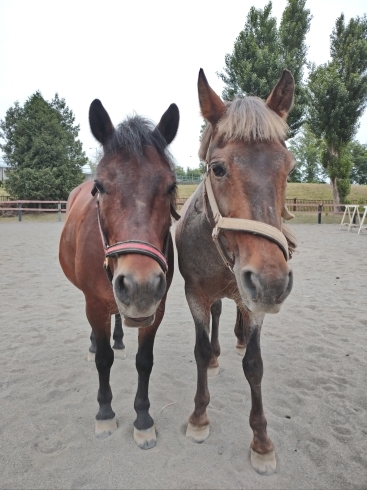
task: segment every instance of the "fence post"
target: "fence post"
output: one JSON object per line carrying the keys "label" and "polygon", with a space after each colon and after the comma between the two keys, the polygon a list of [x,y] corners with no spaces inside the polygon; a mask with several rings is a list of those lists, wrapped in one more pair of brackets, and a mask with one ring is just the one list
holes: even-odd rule
{"label": "fence post", "polygon": [[323,215],[321,215],[323,207],[323,204],[319,204],[318,207],[318,224],[321,224],[321,216]]}
{"label": "fence post", "polygon": [[[294,198],[294,204],[297,204],[297,198]],[[293,211],[297,211],[296,206],[293,206]]]}
{"label": "fence post", "polygon": [[59,201],[58,206],[58,221],[61,222],[61,204]]}
{"label": "fence post", "polygon": [[22,205],[21,203],[18,203],[18,221],[21,222],[22,220],[22,213],[21,209]]}

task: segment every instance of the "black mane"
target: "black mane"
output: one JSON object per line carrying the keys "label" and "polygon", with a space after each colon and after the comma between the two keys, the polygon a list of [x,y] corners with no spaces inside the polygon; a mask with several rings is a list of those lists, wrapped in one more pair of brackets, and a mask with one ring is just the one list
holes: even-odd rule
{"label": "black mane", "polygon": [[127,152],[132,156],[143,157],[146,146],[153,146],[160,155],[164,157],[173,170],[174,166],[171,155],[167,148],[167,143],[165,139],[158,130],[155,130],[155,125],[149,120],[137,115],[128,117],[116,127],[114,132],[103,147],[106,154],[115,154],[122,150]]}

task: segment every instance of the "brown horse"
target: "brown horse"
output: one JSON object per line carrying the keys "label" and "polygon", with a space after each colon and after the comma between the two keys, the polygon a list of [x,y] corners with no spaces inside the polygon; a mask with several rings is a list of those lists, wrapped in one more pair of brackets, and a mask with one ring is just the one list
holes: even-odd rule
{"label": "brown horse", "polygon": [[173,103],[164,114],[156,128],[150,122],[138,116],[128,118],[115,129],[106,111],[99,100],[94,100],[90,106],[89,119],[92,133],[103,146],[104,155],[98,165],[94,182],[87,182],[72,191],[68,201],[66,222],[61,235],[59,257],[61,266],[68,279],[84,293],[86,302],[86,315],[94,333],[96,345],[95,361],[99,376],[98,410],[95,431],[97,437],[106,437],[116,430],[117,426],[114,412],[111,406],[112,394],[109,382],[110,370],[114,360],[114,352],[110,345],[111,325],[111,315],[115,314],[124,318],[125,325],[139,328],[136,366],[138,373],[138,387],[134,405],[137,415],[134,425],[134,439],[140,448],[147,449],[157,444],[154,423],[149,413],[148,385],[153,363],[153,346],[156,332],[164,315],[166,296],[173,277],[173,249],[170,227],[176,191],[176,182],[173,165],[166,146],[174,139],[178,128],[179,114],[177,106]]}
{"label": "brown horse", "polygon": [[[284,202],[287,177],[296,163],[283,142],[288,128],[285,119],[293,103],[294,83],[292,75],[286,70],[265,103],[256,97],[247,97],[224,103],[210,87],[202,70],[200,70],[198,84],[199,100],[202,114],[208,123],[202,138],[199,156],[208,165],[204,180],[182,210],[182,218],[177,225],[176,238],[180,270],[185,280],[185,293],[196,327],[195,355],[197,366],[197,390],[195,398],[195,408],[189,419],[186,435],[201,443],[209,436],[209,421],[205,411],[210,399],[206,375],[219,373],[218,357],[220,353],[218,329],[222,297],[231,298],[236,302],[238,313],[235,331],[237,338],[237,351],[243,355],[243,371],[251,387],[252,406],[249,423],[253,430],[253,440],[251,444],[251,463],[260,474],[271,474],[276,468],[274,447],[266,432],[266,421],[262,405],[261,386],[263,367],[260,349],[260,332],[265,313],[276,313],[292,289],[292,274],[287,262],[295,245],[282,226],[282,217],[289,218]],[[209,337],[211,314],[212,318],[211,340]]]}

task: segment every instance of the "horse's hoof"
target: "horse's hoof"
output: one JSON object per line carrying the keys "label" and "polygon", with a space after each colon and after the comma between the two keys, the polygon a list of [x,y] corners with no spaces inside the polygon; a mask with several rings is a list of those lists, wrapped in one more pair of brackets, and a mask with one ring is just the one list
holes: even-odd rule
{"label": "horse's hoof", "polygon": [[122,349],[113,349],[114,351],[114,359],[126,360],[126,349],[124,348]]}
{"label": "horse's hoof", "polygon": [[188,437],[192,438],[194,442],[199,443],[201,443],[205,441],[209,435],[209,424],[199,427],[195,426],[189,422],[187,428],[186,433],[186,437]]}
{"label": "horse's hoof", "polygon": [[220,370],[219,366],[215,366],[217,367],[209,367],[207,370],[207,375],[210,377],[217,376],[219,374]]}
{"label": "horse's hoof", "polygon": [[153,425],[150,429],[144,430],[139,430],[134,427],[134,431],[133,436],[134,440],[140,449],[145,449],[143,450],[152,448],[157,445],[156,444],[156,435],[155,426]]}
{"label": "horse's hoof", "polygon": [[262,455],[256,452],[251,449],[251,462],[252,466],[259,474],[268,476],[274,474],[276,470],[276,463],[275,452],[273,451],[267,454]]}
{"label": "horse's hoof", "polygon": [[102,439],[106,438],[111,435],[111,434],[117,430],[117,424],[116,417],[112,418],[114,419],[102,420],[97,420],[96,418],[95,429],[95,436],[98,438]]}
{"label": "horse's hoof", "polygon": [[87,361],[88,362],[95,362],[95,353],[93,353],[89,351],[88,350]]}
{"label": "horse's hoof", "polygon": [[235,348],[236,353],[242,357],[244,357],[246,352],[246,347],[240,346],[237,345]]}

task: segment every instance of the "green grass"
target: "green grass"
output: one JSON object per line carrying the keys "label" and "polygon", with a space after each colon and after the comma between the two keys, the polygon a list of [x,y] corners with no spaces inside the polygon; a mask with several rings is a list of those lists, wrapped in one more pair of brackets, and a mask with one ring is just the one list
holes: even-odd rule
{"label": "green grass", "polygon": [[190,184],[188,185],[178,185],[178,197],[181,198],[187,198],[191,196],[195,191],[198,186],[197,184]]}
{"label": "green grass", "polygon": [[[287,186],[286,197],[291,198],[317,200],[333,200],[331,185],[329,184],[324,184],[288,183]],[[351,185],[351,192],[347,198],[351,200],[357,200],[360,198],[367,200],[367,185]],[[196,189],[198,185],[178,185],[178,195],[182,198],[188,198]]]}
{"label": "green grass", "polygon": [[[315,200],[333,200],[332,192],[331,184],[326,184],[288,183],[286,193],[288,198],[308,199]],[[350,194],[348,196],[348,200],[357,200],[361,198],[367,199],[367,185],[352,185]]]}

